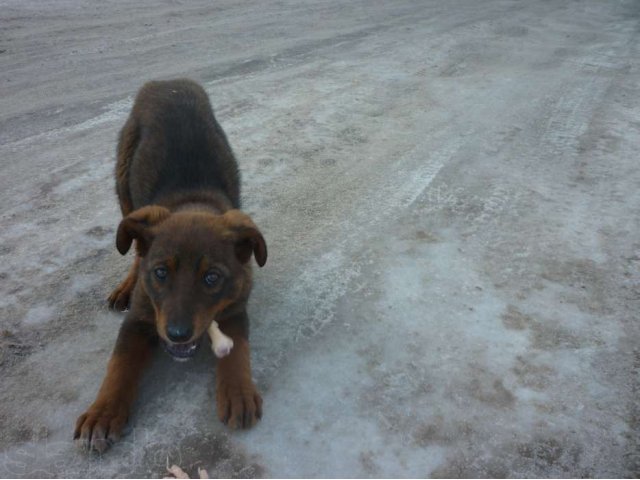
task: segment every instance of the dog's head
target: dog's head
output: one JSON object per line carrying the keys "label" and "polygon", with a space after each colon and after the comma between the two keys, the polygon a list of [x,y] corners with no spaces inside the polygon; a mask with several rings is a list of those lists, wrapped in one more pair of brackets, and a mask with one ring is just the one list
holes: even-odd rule
{"label": "dog's head", "polygon": [[267,250],[264,238],[250,218],[239,210],[231,210],[222,215],[215,215],[205,212],[181,212],[171,213],[167,208],[151,205],[135,211],[122,220],[118,228],[116,245],[120,253],[126,254],[135,239],[138,253],[142,258],[139,274],[139,279],[154,308],[157,331],[169,353],[178,359],[191,357],[195,352],[201,337],[213,321],[226,309],[232,305],[246,300],[251,287],[251,270],[248,264],[253,255],[260,266],[266,264]]}

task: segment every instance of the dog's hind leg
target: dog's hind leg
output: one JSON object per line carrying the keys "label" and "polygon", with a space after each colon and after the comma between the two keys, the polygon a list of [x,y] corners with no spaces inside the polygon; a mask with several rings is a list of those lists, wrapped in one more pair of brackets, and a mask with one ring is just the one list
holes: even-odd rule
{"label": "dog's hind leg", "polygon": [[123,311],[129,307],[131,295],[138,279],[138,271],[140,262],[140,258],[137,254],[126,278],[121,282],[119,286],[114,289],[108,299],[109,307],[114,310]]}
{"label": "dog's hind leg", "polygon": [[116,191],[118,196],[123,217],[125,217],[134,210],[131,195],[129,181],[129,175],[132,162],[140,140],[140,135],[138,123],[132,115],[127,121],[121,131],[117,148],[116,177]]}
{"label": "dog's hind leg", "polygon": [[[139,131],[138,124],[134,117],[130,116],[120,133],[117,149],[117,156],[115,176],[116,178],[116,191],[118,196],[123,217],[125,217],[133,211],[133,206],[129,183],[129,174],[132,161],[139,143]],[[138,269],[140,260],[137,254],[127,276],[113,291],[108,298],[109,308],[116,310],[123,311],[128,308],[132,291],[137,281]]]}

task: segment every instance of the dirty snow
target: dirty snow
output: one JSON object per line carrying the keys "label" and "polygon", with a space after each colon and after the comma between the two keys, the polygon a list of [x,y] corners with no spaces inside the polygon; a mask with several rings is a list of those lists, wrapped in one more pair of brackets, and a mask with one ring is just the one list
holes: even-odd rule
{"label": "dirty snow", "polygon": [[[0,299],[0,476],[162,476],[168,460],[194,475],[200,465],[213,476],[256,477],[637,476],[640,471],[639,414],[640,184],[639,2],[474,0],[367,2],[231,1],[104,2],[0,0],[0,160],[1,164]],[[130,259],[118,256],[113,241],[119,217],[112,177],[116,137],[138,88],[146,79],[191,76],[204,85],[241,164],[245,207],[265,233],[271,257],[257,275],[251,306],[254,374],[265,399],[264,420],[250,432],[230,432],[215,419],[212,353],[202,348],[194,362],[179,365],[160,353],[146,378],[126,438],[101,458],[76,452],[71,439],[74,421],[95,396],[122,317],[106,310],[106,296],[127,271]]]}

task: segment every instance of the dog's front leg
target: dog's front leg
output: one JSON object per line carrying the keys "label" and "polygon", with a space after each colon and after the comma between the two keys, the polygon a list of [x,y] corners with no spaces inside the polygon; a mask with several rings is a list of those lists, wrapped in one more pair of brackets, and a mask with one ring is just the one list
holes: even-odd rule
{"label": "dog's front leg", "polygon": [[153,324],[132,319],[128,317],[124,321],[120,329],[116,345],[108,365],[107,372],[96,399],[86,412],[78,418],[75,429],[74,438],[79,446],[87,450],[94,450],[102,453],[115,441],[119,438],[128,418],[131,406],[136,396],[138,384],[145,366],[149,363],[152,353],[153,347],[157,341],[157,334]]}
{"label": "dog's front leg", "polygon": [[248,318],[245,311],[220,322],[220,328],[224,334],[232,338],[234,347],[228,355],[218,360],[217,367],[217,413],[221,421],[232,428],[249,428],[256,424],[262,415],[262,399],[252,379],[250,360],[250,348],[248,338]]}

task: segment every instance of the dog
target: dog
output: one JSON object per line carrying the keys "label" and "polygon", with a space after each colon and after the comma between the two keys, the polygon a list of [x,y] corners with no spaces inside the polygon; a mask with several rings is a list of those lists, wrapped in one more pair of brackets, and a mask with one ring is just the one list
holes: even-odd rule
{"label": "dog", "polygon": [[240,210],[240,179],[237,164],[224,132],[215,119],[207,94],[201,86],[188,79],[147,82],[137,94],[131,113],[120,133],[117,150],[116,189],[123,217],[117,230],[115,247],[124,256],[135,242],[136,256],[128,275],[109,297],[109,305],[116,310],[129,309],[122,323],[106,374],[95,401],[76,421],[74,438],[81,448],[103,452],[120,437],[129,415],[143,371],[159,342],[176,360],[186,360],[195,354],[202,337],[215,320],[223,333],[233,340],[233,348],[228,355],[217,361],[216,396],[218,418],[231,428],[250,428],[262,417],[262,399],[252,380],[250,361],[249,326],[246,305],[252,287],[251,257],[262,267],[267,259],[267,247],[263,236],[250,217]]}

